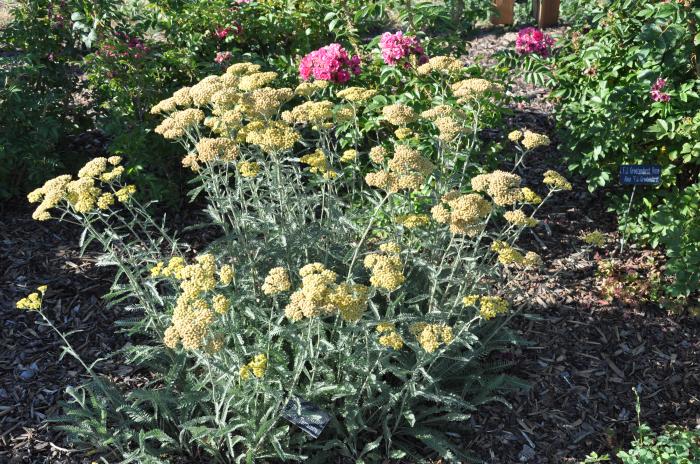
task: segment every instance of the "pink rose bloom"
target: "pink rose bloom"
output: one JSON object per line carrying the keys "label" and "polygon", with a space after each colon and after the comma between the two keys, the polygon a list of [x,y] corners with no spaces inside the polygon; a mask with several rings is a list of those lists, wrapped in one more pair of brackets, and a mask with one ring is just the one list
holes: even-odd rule
{"label": "pink rose bloom", "polygon": [[[419,64],[422,64],[428,61],[423,48],[415,37],[408,36],[404,36],[403,32],[399,31],[395,33],[386,32],[381,36],[380,43],[381,54],[385,63],[389,65],[394,65],[401,61],[410,57],[410,55],[417,55]],[[410,63],[405,62],[403,66],[410,67]]]}
{"label": "pink rose bloom", "polygon": [[530,54],[534,53],[544,57],[550,56],[551,48],[555,42],[551,36],[534,27],[527,27],[519,31],[516,40],[516,52],[520,54]]}
{"label": "pink rose bloom", "polygon": [[232,54],[229,50],[224,52],[217,52],[214,61],[219,64],[223,63],[230,60],[232,58]]}
{"label": "pink rose bloom", "polygon": [[303,57],[299,66],[299,73],[301,78],[306,81],[312,79],[330,81],[343,84],[349,81],[352,75],[358,75],[361,73],[360,62],[360,58],[356,55],[349,57],[347,52],[340,44],[334,43],[314,51]]}
{"label": "pink rose bloom", "polygon": [[653,101],[658,102],[670,102],[670,95],[662,91],[665,87],[667,81],[662,78],[658,78],[656,82],[652,86],[650,92],[651,97]]}
{"label": "pink rose bloom", "polygon": [[220,40],[222,40],[226,38],[229,34],[231,32],[231,28],[229,27],[216,27],[214,33],[216,37]]}

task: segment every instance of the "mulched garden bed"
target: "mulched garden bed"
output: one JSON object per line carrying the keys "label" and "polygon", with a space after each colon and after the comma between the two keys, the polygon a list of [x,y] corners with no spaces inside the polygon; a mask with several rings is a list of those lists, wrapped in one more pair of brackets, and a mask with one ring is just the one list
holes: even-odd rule
{"label": "mulched garden bed", "polygon": [[[519,283],[525,291],[516,305],[524,305],[523,313],[513,319],[510,326],[531,344],[513,351],[516,366],[509,372],[528,381],[531,389],[505,396],[511,407],[496,402],[479,410],[472,418],[474,433],[469,447],[489,463],[574,463],[593,450],[606,452],[628,444],[637,423],[633,386],[640,394],[643,420],[656,428],[669,423],[691,426],[700,424],[700,321],[683,315],[675,316],[645,302],[631,307],[602,301],[595,279],[596,255],[583,246],[580,232],[598,229],[616,238],[616,220],[604,212],[603,196],[589,194],[582,179],[574,179],[575,190],[556,197],[539,215],[549,219],[524,238],[522,245],[543,255],[546,267]],[[101,297],[110,285],[110,270],[97,267],[92,253],[79,257],[77,242],[80,230],[54,222],[38,223],[30,219],[30,208],[11,204],[0,211],[0,312],[2,316],[0,363],[0,463],[90,463],[90,450],[75,450],[65,443],[62,435],[46,424],[46,419],[60,414],[59,400],[64,399],[65,387],[78,384],[84,379],[82,370],[69,355],[59,361],[62,346],[57,336],[40,323],[37,314],[16,311],[13,303],[41,284],[48,284],[47,313],[62,331],[81,331],[68,337],[88,362],[116,351],[126,342],[113,325],[121,316],[118,309],[107,308]],[[552,134],[551,104],[545,100],[546,92],[519,82],[513,92],[524,100],[515,106],[510,126],[527,128]],[[526,184],[540,186],[543,172],[551,168],[566,173],[560,153],[551,149],[539,151],[527,161]],[[483,54],[487,59],[494,51],[511,46],[516,34],[496,29],[478,34],[467,60]],[[99,369],[126,383],[138,374],[112,360],[101,364]],[[631,263],[653,253],[631,246],[620,258]],[[615,252],[615,242],[597,253],[604,256]]]}

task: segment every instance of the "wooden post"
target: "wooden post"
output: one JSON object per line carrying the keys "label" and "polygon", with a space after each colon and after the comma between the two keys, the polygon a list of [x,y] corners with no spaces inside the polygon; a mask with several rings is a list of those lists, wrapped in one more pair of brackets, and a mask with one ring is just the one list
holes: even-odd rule
{"label": "wooden post", "polygon": [[512,25],[514,21],[514,0],[493,0],[493,5],[495,12],[490,19],[492,24],[496,25],[500,24],[507,25]]}
{"label": "wooden post", "polygon": [[559,16],[560,0],[533,0],[533,13],[540,27],[542,28],[554,26],[558,23]]}

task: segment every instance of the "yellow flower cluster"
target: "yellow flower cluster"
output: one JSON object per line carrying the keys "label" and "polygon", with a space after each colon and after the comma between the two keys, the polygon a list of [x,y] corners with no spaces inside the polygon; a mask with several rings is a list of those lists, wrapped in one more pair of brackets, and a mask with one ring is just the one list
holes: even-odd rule
{"label": "yellow flower cluster", "polygon": [[420,75],[426,75],[432,72],[451,73],[456,73],[463,69],[464,66],[461,60],[457,58],[448,56],[437,56],[429,59],[428,62],[421,65],[417,68],[417,73]]}
{"label": "yellow flower cluster", "polygon": [[115,192],[115,195],[120,202],[124,203],[128,201],[136,192],[136,185],[126,185]]}
{"label": "yellow flower cluster", "polygon": [[535,227],[539,222],[534,218],[526,215],[522,210],[518,209],[513,211],[508,211],[504,213],[504,218],[510,223],[514,225],[526,227]]}
{"label": "yellow flower cluster", "polygon": [[235,142],[227,138],[201,138],[196,145],[196,150],[198,154],[197,159],[198,162],[207,163],[211,163],[217,161],[233,161],[239,156],[239,148]]}
{"label": "yellow flower cluster", "polygon": [[256,73],[260,70],[261,66],[247,62],[243,62],[239,63],[235,63],[229,66],[226,71],[227,75],[241,76]]}
{"label": "yellow flower cluster", "polygon": [[201,81],[189,88],[189,97],[191,98],[193,106],[200,107],[205,106],[210,104],[214,94],[223,89],[225,85],[221,77],[216,75],[205,76]]}
{"label": "yellow flower cluster", "polygon": [[369,157],[372,162],[376,164],[382,164],[388,156],[388,152],[384,147],[380,146],[376,146],[371,148],[369,153]]}
{"label": "yellow flower cluster", "polygon": [[528,268],[532,268],[537,267],[543,265],[543,261],[541,257],[537,253],[533,252],[527,252],[524,257],[522,265]]}
{"label": "yellow flower cluster", "polygon": [[544,173],[544,178],[543,183],[548,185],[552,188],[558,190],[572,190],[572,184],[565,178],[557,172],[552,170],[549,170]]}
{"label": "yellow flower cluster", "polygon": [[25,297],[17,301],[16,308],[22,310],[38,310],[41,308],[43,297],[47,289],[47,285],[42,285],[37,288],[37,292],[32,293]]}
{"label": "yellow flower cluster", "polygon": [[274,89],[274,88],[265,87],[240,96],[240,106],[238,109],[245,115],[252,119],[263,118],[268,118],[276,114],[279,110],[280,106],[293,98],[293,93],[291,89],[287,88]]}
{"label": "yellow flower cluster", "polygon": [[508,244],[504,242],[500,241],[494,241],[490,248],[498,254],[498,259],[500,263],[506,266],[516,264],[520,265],[524,263],[524,258],[523,254]]}
{"label": "yellow flower cluster", "polygon": [[[62,175],[48,181],[41,187],[29,193],[27,197],[30,203],[40,203],[32,215],[35,220],[43,221],[51,218],[49,210],[58,206],[65,199],[75,211],[81,213],[87,213],[97,208],[106,209],[115,203],[115,195],[109,192],[104,192],[95,183],[101,181],[109,183],[123,173],[124,168],[118,165],[121,161],[121,157],[113,156],[108,158],[99,157],[87,162],[78,172],[78,179],[72,180],[71,175]],[[126,186],[116,192],[116,198],[125,203],[135,191],[135,186]],[[107,172],[110,165],[114,168]]]}
{"label": "yellow flower cluster", "polygon": [[549,137],[543,134],[539,134],[525,129],[524,134],[522,141],[522,144],[526,149],[531,150],[543,146],[547,146],[551,143]]}
{"label": "yellow flower cluster", "polygon": [[453,141],[461,135],[467,133],[471,132],[470,128],[466,127],[452,117],[440,117],[434,121],[435,126],[438,128],[439,132],[438,138],[443,141],[448,143]]}
{"label": "yellow flower cluster", "polygon": [[401,336],[396,330],[395,325],[391,323],[380,323],[376,326],[375,330],[382,335],[379,337],[378,342],[380,345],[388,347],[398,351],[402,349],[404,344],[403,338]]}
{"label": "yellow flower cluster", "polygon": [[107,158],[103,157],[97,157],[87,162],[78,172],[78,178],[98,178],[106,171],[108,162]]}
{"label": "yellow flower cluster", "polygon": [[334,179],[338,174],[330,168],[327,158],[321,149],[318,149],[312,153],[305,155],[300,158],[301,162],[310,166],[310,172],[320,174],[326,179]]}
{"label": "yellow flower cluster", "polygon": [[221,294],[215,294],[212,299],[212,308],[215,312],[219,314],[223,314],[227,313],[230,307],[230,300]]}
{"label": "yellow flower cluster", "polygon": [[451,86],[454,96],[461,99],[474,98],[487,93],[493,93],[500,92],[504,89],[501,85],[493,83],[485,79],[479,78],[470,78],[455,83]]}
{"label": "yellow flower cluster", "polygon": [[377,94],[376,90],[361,88],[363,87],[349,87],[339,91],[337,94],[338,97],[350,102],[356,103],[368,101],[372,98]]}
{"label": "yellow flower cluster", "polygon": [[294,91],[296,95],[305,97],[309,97],[315,92],[323,89],[328,86],[328,81],[317,80],[312,82],[303,82],[296,87]]}
{"label": "yellow flower cluster", "polygon": [[542,203],[542,198],[535,192],[527,187],[521,189],[523,198],[523,202],[530,204],[536,205]]}
{"label": "yellow flower cluster", "polygon": [[478,235],[484,228],[484,219],[491,213],[492,207],[491,203],[478,194],[469,194],[463,195],[458,192],[451,192],[446,194],[441,198],[441,202],[433,207],[431,211],[433,217],[438,223],[450,225],[450,231],[454,234],[464,234],[470,237]]}
{"label": "yellow flower cluster", "polygon": [[267,295],[275,295],[287,291],[291,289],[291,283],[289,275],[286,269],[282,267],[275,267],[270,270],[263,283],[262,288],[263,293]]}
{"label": "yellow flower cluster", "polygon": [[161,101],[151,108],[150,113],[155,115],[156,114],[170,113],[177,110],[177,101],[174,97],[170,97]]}
{"label": "yellow flower cluster", "polygon": [[520,130],[514,130],[509,133],[507,137],[511,142],[516,143],[520,141],[523,137],[523,132]]}
{"label": "yellow flower cluster", "polygon": [[300,140],[299,134],[292,128],[279,121],[269,121],[267,122],[255,121],[248,124],[245,128],[245,141],[250,144],[257,145],[266,153],[276,153],[289,150]]}
{"label": "yellow flower cluster", "polygon": [[[381,188],[390,192],[397,192],[404,189],[413,190],[418,190],[432,173],[435,167],[429,160],[421,155],[417,150],[405,145],[395,145],[394,155],[388,163],[388,170],[379,171],[366,174],[365,180],[369,186]],[[374,153],[370,152],[370,158],[379,159],[380,150],[376,150]],[[371,150],[379,149],[376,147]]]}
{"label": "yellow flower cluster", "polygon": [[[162,262],[158,262],[150,271],[152,277],[171,277],[178,280],[181,291],[174,309],[170,327],[165,332],[163,342],[167,347],[174,348],[181,342],[184,348],[190,350],[203,348],[211,324],[214,322],[215,314],[225,314],[230,309],[230,300],[221,294],[215,294],[211,296],[211,305],[207,300],[207,294],[215,289],[218,282],[225,286],[230,284],[233,278],[233,270],[230,265],[224,265],[219,268],[218,273],[214,256],[209,254],[197,256],[195,263],[187,265],[183,258],[177,256],[170,259],[167,266]],[[212,344],[208,343],[208,350],[212,349]]]}
{"label": "yellow flower cluster", "polygon": [[115,203],[115,196],[108,192],[100,195],[97,200],[96,204],[99,209],[103,210],[107,209]]}
{"label": "yellow flower cluster", "polygon": [[364,266],[371,271],[370,284],[375,287],[391,292],[399,288],[405,281],[405,277],[403,274],[403,264],[400,257],[400,248],[394,241],[380,245],[380,253],[373,253],[366,256],[364,260]]}
{"label": "yellow flower cluster", "polygon": [[252,161],[243,161],[238,164],[238,170],[242,177],[251,178],[256,177],[260,171],[261,167],[259,163]]}
{"label": "yellow flower cluster", "polygon": [[[352,107],[339,105],[335,109],[334,118],[337,123],[343,123],[355,120],[355,112]],[[327,127],[330,124],[326,124]]]}
{"label": "yellow flower cluster", "polygon": [[599,247],[601,247],[605,244],[607,240],[605,235],[598,230],[596,230],[585,234],[582,238],[585,243]]}
{"label": "yellow flower cluster", "polygon": [[383,117],[391,124],[397,126],[405,126],[415,121],[417,118],[415,111],[410,107],[404,104],[398,103],[386,106],[382,110]]}
{"label": "yellow flower cluster", "polygon": [[434,107],[421,113],[421,117],[428,120],[433,121],[442,118],[450,117],[454,117],[459,119],[463,119],[467,116],[462,110],[446,104],[442,104]]}
{"label": "yellow flower cluster", "polygon": [[420,345],[426,352],[431,353],[437,350],[443,342],[446,345],[452,342],[454,337],[452,328],[444,324],[415,323],[410,327],[410,331],[417,339]]}
{"label": "yellow flower cluster", "polygon": [[290,111],[285,111],[282,115],[283,120],[290,124],[310,124],[322,128],[328,128],[327,122],[333,118],[333,103],[325,100],[320,102],[308,101],[303,103],[295,107]]}
{"label": "yellow flower cluster", "polygon": [[244,116],[245,116],[241,107],[230,110],[220,110],[222,111],[215,110],[216,116],[207,117],[204,122],[204,125],[212,130],[212,132],[218,135],[231,135],[232,132],[240,128],[243,123]]}
{"label": "yellow flower cluster", "polygon": [[358,156],[358,154],[357,150],[351,149],[343,152],[342,156],[340,158],[340,162],[345,163],[350,163],[356,160]]}
{"label": "yellow flower cluster", "polygon": [[195,127],[204,120],[204,112],[198,109],[189,108],[184,110],[173,113],[162,121],[153,131],[168,139],[176,139],[184,136],[187,131]]}
{"label": "yellow flower cluster", "polygon": [[368,290],[366,286],[343,283],[339,284],[336,283],[338,277],[336,273],[327,269],[322,263],[310,263],[300,269],[300,275],[302,279],[302,286],[291,295],[289,304],[285,308],[285,316],[292,321],[298,321],[304,318],[311,318],[332,315],[337,311],[344,320],[353,322],[359,320],[366,309],[368,296]]}
{"label": "yellow flower cluster", "polygon": [[222,265],[219,270],[219,281],[222,286],[226,286],[230,285],[233,281],[235,274],[232,266],[227,264],[228,265]]}
{"label": "yellow flower cluster", "polygon": [[412,136],[414,133],[410,128],[404,127],[402,127],[395,130],[394,134],[398,140],[404,140]]}
{"label": "yellow flower cluster", "polygon": [[409,214],[407,215],[397,216],[397,222],[403,226],[408,229],[413,229],[426,226],[430,223],[430,219],[428,215],[424,214]]}
{"label": "yellow flower cluster", "polygon": [[30,203],[40,203],[31,216],[36,220],[41,221],[50,219],[50,215],[49,210],[57,206],[63,199],[66,193],[66,187],[71,181],[71,175],[62,175],[47,181],[43,186],[29,193],[27,198]]}
{"label": "yellow flower cluster", "polygon": [[190,350],[194,350],[202,348],[210,326],[214,321],[214,312],[207,302],[201,298],[190,298],[185,294],[181,294],[174,309],[171,321],[171,326],[173,329],[169,334],[166,341],[171,345],[177,346],[177,341],[181,342],[184,348]]}
{"label": "yellow flower cluster", "polygon": [[255,356],[252,361],[247,364],[243,365],[240,370],[240,375],[242,380],[248,380],[252,375],[257,378],[261,378],[264,376],[268,366],[268,359],[266,354],[262,353]]}
{"label": "yellow flower cluster", "polygon": [[528,252],[524,255],[520,252],[505,242],[499,241],[495,241],[490,248],[498,254],[498,261],[505,266],[514,265],[518,265],[523,267],[530,268],[541,266],[543,262],[541,257],[536,252]]}
{"label": "yellow flower cluster", "polygon": [[523,193],[520,187],[521,178],[517,175],[498,170],[488,174],[481,174],[474,177],[471,181],[472,188],[478,192],[484,192],[488,194],[498,206],[503,206],[512,205],[523,200]]}
{"label": "yellow flower cluster", "polygon": [[263,88],[264,87],[275,80],[279,75],[275,72],[258,72],[242,76],[238,84],[238,88],[244,92],[248,92]]}
{"label": "yellow flower cluster", "polygon": [[507,312],[509,308],[509,304],[508,301],[500,297],[484,296],[480,298],[480,305],[479,312],[482,318],[486,320],[492,319],[499,315]]}

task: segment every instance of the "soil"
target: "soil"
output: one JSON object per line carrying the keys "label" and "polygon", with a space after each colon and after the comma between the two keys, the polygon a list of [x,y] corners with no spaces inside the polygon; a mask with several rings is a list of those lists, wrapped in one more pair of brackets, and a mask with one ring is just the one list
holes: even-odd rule
{"label": "soil", "polygon": [[[467,446],[489,463],[576,463],[593,450],[604,454],[629,445],[637,426],[634,387],[641,403],[641,420],[658,429],[667,423],[694,427],[700,424],[700,322],[682,313],[672,314],[637,295],[625,304],[602,299],[596,274],[598,258],[614,255],[632,271],[653,257],[661,266],[663,259],[657,252],[630,245],[623,254],[619,252],[616,219],[604,211],[604,192],[589,194],[583,179],[573,177],[574,190],[561,194],[541,211],[542,223],[523,239],[522,247],[541,253],[546,266],[520,282],[522,298],[513,304],[521,309],[509,325],[529,343],[513,351],[517,364],[509,373],[528,381],[530,389],[505,395],[503,403],[493,403],[480,409],[472,418],[473,437]],[[87,363],[106,356],[100,370],[125,383],[133,381],[134,372],[109,355],[127,342],[113,324],[124,315],[120,308],[109,308],[101,298],[110,286],[110,271],[97,266],[94,252],[79,253],[79,230],[67,225],[32,221],[28,207],[14,203],[0,208],[0,312],[2,319],[0,362],[0,463],[90,463],[92,450],[73,448],[47,420],[60,414],[66,388],[84,381],[81,367],[69,354],[62,357],[62,342],[36,313],[16,311],[13,303],[43,283],[51,288],[46,300],[47,314],[62,332],[74,331],[67,338]],[[526,162],[525,183],[535,188],[541,184],[542,175],[548,168],[567,174],[561,153],[557,151],[551,104],[546,98],[547,91],[516,81],[512,91],[519,99],[508,122],[509,129],[524,128],[549,134],[553,142],[549,148],[536,151]],[[479,32],[473,42],[467,61],[483,56],[482,64],[493,65],[493,52],[513,45],[515,33],[496,29]],[[583,243],[580,233],[594,230],[605,232],[608,244],[596,249]]]}

